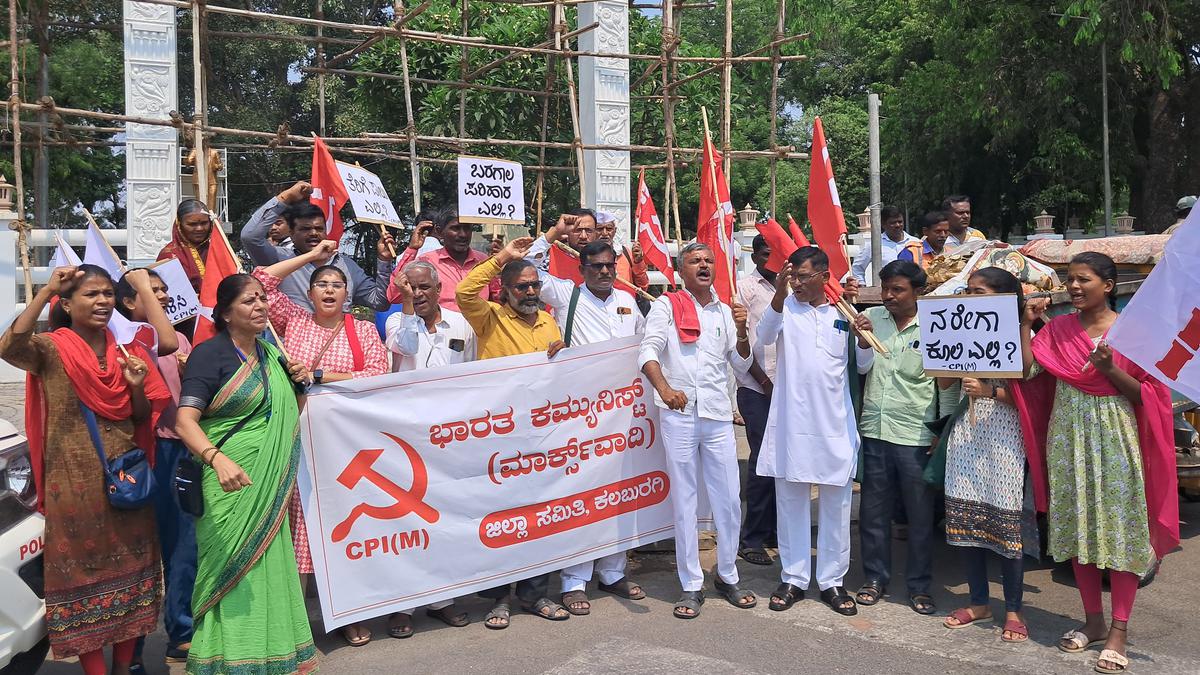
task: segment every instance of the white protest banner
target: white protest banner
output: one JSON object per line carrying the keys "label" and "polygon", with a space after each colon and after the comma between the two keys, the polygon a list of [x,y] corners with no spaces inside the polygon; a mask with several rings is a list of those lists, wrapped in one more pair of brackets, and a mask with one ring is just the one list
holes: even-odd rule
{"label": "white protest banner", "polygon": [[652,389],[637,370],[638,338],[633,337],[565,350],[549,362],[543,352],[335,383],[311,390],[299,425],[304,451],[298,482],[326,629],[510,583],[674,535],[670,488]]}
{"label": "white protest banner", "polygon": [[381,181],[377,175],[359,166],[338,161],[336,164],[338,172],[341,177],[357,220],[361,221],[401,227],[403,224]]}
{"label": "white protest banner", "polygon": [[525,204],[523,190],[523,171],[521,163],[505,160],[468,156],[458,156],[458,214],[461,222],[496,224],[525,224]]}
{"label": "white protest banner", "polygon": [[928,296],[918,299],[918,317],[920,328],[920,345],[924,368],[928,376],[1018,378],[1023,374],[1019,319],[1016,296],[1012,294]]}
{"label": "white protest banner", "polygon": [[200,303],[196,291],[192,286],[179,260],[174,257],[152,268],[154,272],[158,274],[167,287],[168,301],[166,311],[168,320],[173,324],[184,321],[196,315],[199,310]]}

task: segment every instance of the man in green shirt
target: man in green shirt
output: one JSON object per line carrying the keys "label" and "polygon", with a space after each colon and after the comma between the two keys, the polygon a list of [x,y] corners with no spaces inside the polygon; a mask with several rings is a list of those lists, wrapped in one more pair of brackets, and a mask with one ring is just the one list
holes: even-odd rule
{"label": "man in green shirt", "polygon": [[860,605],[875,605],[885,592],[891,575],[891,524],[898,491],[907,515],[909,535],[906,574],[910,606],[919,614],[932,614],[936,609],[929,592],[931,580],[935,495],[922,478],[934,437],[925,424],[939,415],[935,379],[926,376],[922,364],[916,301],[927,283],[926,273],[913,262],[896,260],[881,270],[881,296],[884,307],[873,307],[864,312],[873,325],[876,337],[888,348],[888,355],[875,355],[870,364],[859,364],[860,373],[867,367],[861,419],[863,478],[860,500],[860,535],[865,581],[856,598]]}

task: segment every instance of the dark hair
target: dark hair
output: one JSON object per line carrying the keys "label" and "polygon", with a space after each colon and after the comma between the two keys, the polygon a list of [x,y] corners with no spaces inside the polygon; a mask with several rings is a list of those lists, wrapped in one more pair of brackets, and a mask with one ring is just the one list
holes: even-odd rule
{"label": "dark hair", "polygon": [[829,270],[829,257],[819,248],[811,246],[806,247],[800,247],[789,256],[788,261],[794,268],[797,268],[807,260],[814,271],[821,272]]}
{"label": "dark hair", "polygon": [[1013,293],[1017,296],[1018,308],[1018,317],[1023,316],[1025,301],[1023,290],[1021,283],[1011,272],[999,267],[987,267],[976,270],[967,279],[976,278],[981,279],[987,287],[996,293]]}
{"label": "dark hair", "polygon": [[[137,293],[127,279],[128,273],[137,269],[144,269],[146,268],[134,268],[126,271],[115,285],[116,308],[126,319],[132,319],[131,310],[124,304],[126,299],[132,300],[136,299]],[[160,275],[152,269],[146,269],[149,275],[160,280],[162,280]]]}
{"label": "dark hair", "polygon": [[207,214],[208,210],[207,206],[202,201],[192,198],[182,200],[178,205],[176,212],[176,219],[180,222],[188,215],[199,212],[203,212]]}
{"label": "dark hair", "polygon": [[217,332],[225,331],[227,325],[224,314],[251,283],[259,284],[258,280],[248,274],[238,273],[225,277],[217,287],[216,302],[212,316]]}
{"label": "dark hair", "polygon": [[952,206],[953,204],[965,202],[969,204],[971,203],[971,199],[968,195],[955,194],[953,195],[949,195],[945,197],[941,205],[942,210],[952,210]]}
{"label": "dark hair", "polygon": [[1070,258],[1069,265],[1086,265],[1104,281],[1112,281],[1114,285],[1113,289],[1107,296],[1109,307],[1115,311],[1117,307],[1116,285],[1118,278],[1118,272],[1115,262],[1108,256],[1102,253],[1094,252],[1082,252]]}
{"label": "dark hair", "polygon": [[677,257],[678,267],[682,267],[685,256],[693,252],[703,250],[713,254],[713,252],[710,246],[700,241],[693,241],[683,246],[679,251]]}
{"label": "dark hair", "polygon": [[288,225],[289,229],[294,229],[296,220],[318,218],[324,223],[326,216],[323,210],[318,206],[308,201],[303,201],[298,203],[292,204],[283,210],[282,215]]}
{"label": "dark hair", "polygon": [[458,220],[458,213],[456,207],[445,207],[437,211],[434,221],[435,227],[439,230],[441,230],[448,226],[450,222]]}
{"label": "dark hair", "polygon": [[593,221],[597,221],[596,215],[594,211],[590,209],[581,207],[576,207],[566,211],[566,215],[577,216],[586,216],[592,218]]}
{"label": "dark hair", "polygon": [[525,269],[534,268],[534,264],[528,260],[522,258],[508,262],[502,269],[500,275],[501,281],[503,286],[510,286],[515,283]]}
{"label": "dark hair", "polygon": [[888,281],[894,278],[902,277],[908,280],[911,288],[915,290],[923,288],[927,284],[928,280],[926,272],[913,262],[907,261],[896,260],[885,265],[880,272],[880,281]]}
{"label": "dark hair", "polygon": [[903,212],[898,207],[886,205],[881,208],[881,224],[896,217],[901,217],[903,220]]}
{"label": "dark hair", "polygon": [[935,210],[923,214],[919,220],[919,224],[923,231],[933,228],[939,223],[944,221],[948,222],[949,218],[945,212],[940,210]]}
{"label": "dark hair", "polygon": [[344,271],[338,266],[330,264],[326,264],[316,268],[310,276],[310,281],[309,286],[311,289],[319,277],[326,272],[335,271],[344,283],[348,283],[348,279]]}
{"label": "dark hair", "polygon": [[[76,266],[76,270],[84,274],[69,286],[66,292],[60,295],[60,300],[71,298],[87,279],[94,277],[100,277],[106,280],[116,288],[111,276],[104,268],[94,265],[85,263]],[[71,318],[60,301],[51,308],[48,319],[49,326],[52,331],[62,327],[71,327]]]}
{"label": "dark hair", "polygon": [[581,264],[587,264],[591,258],[602,253],[607,252],[612,255],[615,263],[617,255],[614,247],[609,243],[602,241],[593,241],[584,246],[579,252],[579,259]]}
{"label": "dark hair", "polygon": [[428,207],[423,209],[414,217],[414,224],[424,221],[428,221],[436,225],[441,212],[441,210],[436,208]]}
{"label": "dark hair", "polygon": [[764,248],[769,246],[763,234],[757,234],[752,241],[752,252],[757,253]]}

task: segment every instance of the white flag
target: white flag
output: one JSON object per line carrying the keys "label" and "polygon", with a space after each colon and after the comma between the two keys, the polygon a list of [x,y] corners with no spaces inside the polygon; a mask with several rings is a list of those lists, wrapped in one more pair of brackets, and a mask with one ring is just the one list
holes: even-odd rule
{"label": "white flag", "polygon": [[78,266],[82,262],[79,257],[75,252],[63,239],[60,232],[55,231],[56,248],[50,262],[50,266],[52,270],[59,267],[72,266]]}
{"label": "white flag", "polygon": [[[125,274],[125,268],[113,249],[107,243],[98,227],[94,223],[89,225],[86,238],[86,246],[83,262],[101,267],[107,271],[116,283]],[[108,325],[118,344],[128,344],[136,340],[153,353],[157,350],[157,335],[149,324],[131,321],[114,309]],[[138,331],[147,327],[155,337],[137,339]]]}

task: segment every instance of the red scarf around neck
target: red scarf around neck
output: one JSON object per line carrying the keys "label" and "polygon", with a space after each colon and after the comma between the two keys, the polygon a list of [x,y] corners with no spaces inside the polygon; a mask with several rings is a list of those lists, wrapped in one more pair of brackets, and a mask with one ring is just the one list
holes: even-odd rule
{"label": "red scarf around neck", "polygon": [[[106,330],[105,356],[107,369],[101,370],[95,353],[81,337],[68,327],[44,335],[55,344],[63,367],[80,401],[94,412],[97,417],[112,420],[128,419],[132,414],[132,400],[118,360],[121,356],[111,330]],[[43,379],[28,373],[26,383],[26,429],[33,473],[38,494],[37,509],[44,514],[44,460],[48,406]],[[127,347],[130,354],[142,359],[148,365],[143,389],[152,409],[150,418],[135,426],[134,442],[146,452],[150,462],[154,462],[154,430],[158,417],[171,399],[170,392],[154,364],[154,358],[140,345],[132,344]]]}

